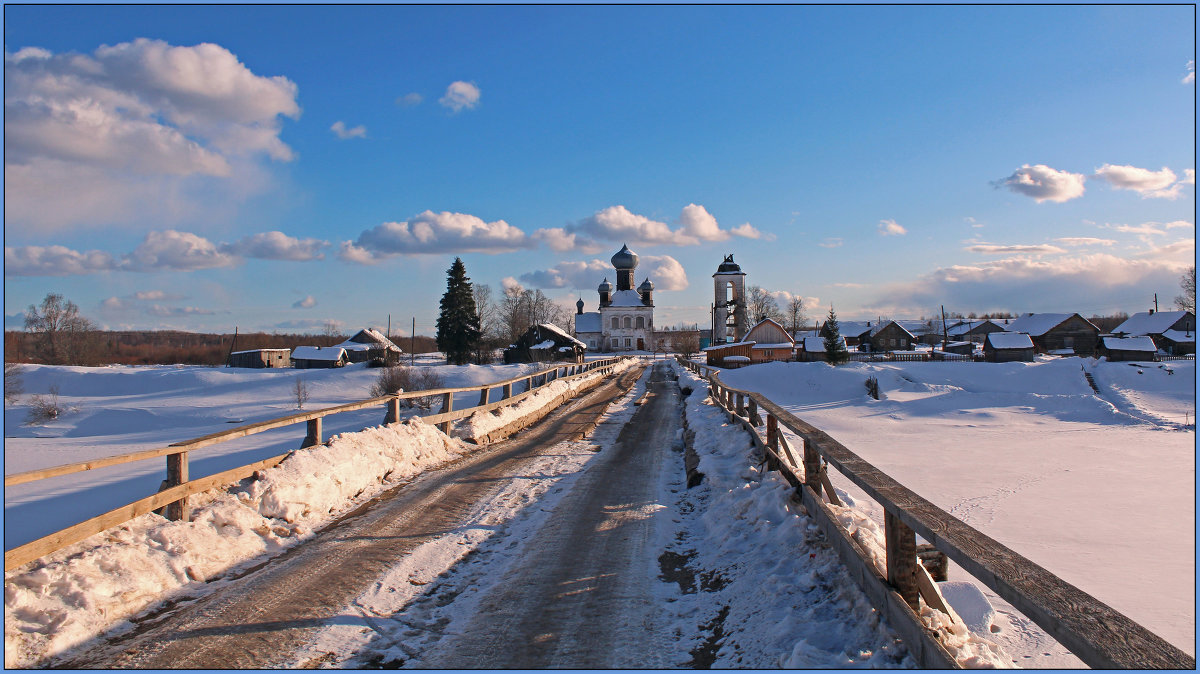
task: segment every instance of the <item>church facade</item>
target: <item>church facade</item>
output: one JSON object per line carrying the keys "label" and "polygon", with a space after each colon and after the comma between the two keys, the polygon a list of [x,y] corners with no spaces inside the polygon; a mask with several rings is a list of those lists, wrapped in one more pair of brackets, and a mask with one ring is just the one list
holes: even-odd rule
{"label": "church facade", "polygon": [[653,284],[647,277],[635,290],[634,285],[634,274],[638,264],[638,256],[624,245],[611,259],[617,283],[615,287],[606,277],[598,287],[599,301],[598,312],[584,312],[585,302],[580,298],[576,303],[575,328],[576,338],[585,343],[591,352],[606,352],[653,349]]}

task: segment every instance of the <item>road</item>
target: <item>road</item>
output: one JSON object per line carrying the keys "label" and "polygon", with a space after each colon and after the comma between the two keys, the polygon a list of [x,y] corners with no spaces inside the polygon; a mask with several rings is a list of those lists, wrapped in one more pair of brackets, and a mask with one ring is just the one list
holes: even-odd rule
{"label": "road", "polygon": [[[224,586],[199,600],[169,607],[142,621],[135,630],[53,665],[67,668],[210,669],[281,667],[293,662],[293,654],[340,614],[340,610],[367,590],[401,558],[413,550],[454,530],[473,506],[559,443],[576,438],[594,426],[611,402],[635,384],[642,370],[636,367],[613,378],[512,439],[482,449],[387,492],[338,520],[312,539],[235,580],[220,581]],[[638,497],[633,492],[617,500]]]}

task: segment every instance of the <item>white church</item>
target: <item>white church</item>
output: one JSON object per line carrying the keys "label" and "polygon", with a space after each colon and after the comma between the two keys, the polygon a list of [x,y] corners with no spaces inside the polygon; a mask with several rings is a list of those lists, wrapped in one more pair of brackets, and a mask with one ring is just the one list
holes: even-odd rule
{"label": "white church", "polygon": [[616,288],[605,278],[597,289],[599,294],[599,311],[584,313],[584,301],[580,298],[576,303],[575,328],[576,337],[587,345],[589,352],[607,352],[631,350],[649,350],[652,346],[654,304],[652,298],[654,286],[648,277],[634,290],[634,272],[638,264],[638,256],[625,245],[611,259],[616,275]]}

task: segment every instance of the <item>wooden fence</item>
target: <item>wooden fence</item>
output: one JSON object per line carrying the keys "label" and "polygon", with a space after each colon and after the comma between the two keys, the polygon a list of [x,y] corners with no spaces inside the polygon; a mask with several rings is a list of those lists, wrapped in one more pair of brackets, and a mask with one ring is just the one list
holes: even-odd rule
{"label": "wooden fence", "polygon": [[[748,429],[771,469],[779,471],[796,489],[805,507],[838,552],[854,579],[905,640],[921,667],[940,668],[957,666],[934,633],[918,619],[919,596],[933,607],[948,613],[924,567],[917,560],[915,536],[922,537],[1032,620],[1091,668],[1136,668],[1196,669],[1195,659],[1117,611],[956,518],[895,481],[820,430],[799,419],[760,394],[723,385],[715,369],[681,358],[679,362],[709,381],[711,398],[728,412],[730,420]],[[830,464],[885,508],[886,568],[880,570],[840,524],[821,494],[823,489],[831,504],[840,505],[825,470]],[[792,448],[780,432],[781,425],[802,439],[802,447]]]}
{"label": "wooden fence", "polygon": [[[384,405],[387,409],[383,424],[391,424],[400,421],[400,400],[441,396],[442,402],[441,413],[419,418],[447,433],[453,420],[516,403],[552,381],[583,377],[596,372],[608,373],[623,357],[614,357],[574,364],[555,365],[531,374],[479,386],[404,392],[251,424],[153,449],[30,471],[5,476],[4,487],[111,466],[166,456],[166,479],[164,488],[157,493],[4,552],[5,570],[10,570],[134,518],[164,507],[166,518],[174,520],[189,520],[188,496],[238,481],[279,463],[289,456],[290,452],[201,478],[188,480],[188,452],[273,429],[304,423],[308,426],[300,448],[322,444],[322,420],[330,415]],[[479,405],[453,411],[454,393],[479,391]],[[500,400],[488,402],[494,389],[500,389]],[[522,390],[514,395],[514,386]]]}

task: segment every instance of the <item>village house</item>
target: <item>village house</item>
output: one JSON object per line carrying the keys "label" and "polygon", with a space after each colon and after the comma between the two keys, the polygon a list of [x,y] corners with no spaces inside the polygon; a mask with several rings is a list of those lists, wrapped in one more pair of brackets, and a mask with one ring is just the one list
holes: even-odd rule
{"label": "village house", "polygon": [[255,349],[232,352],[228,357],[227,367],[250,368],[286,368],[290,366],[290,349],[284,348],[280,349]]}
{"label": "village house", "polygon": [[1134,314],[1113,330],[1113,334],[1119,336],[1148,336],[1153,340],[1156,348],[1169,355],[1195,354],[1196,315],[1189,311],[1149,311]]}
{"label": "village house", "polygon": [[1096,349],[1100,332],[1097,327],[1078,313],[1030,313],[1012,320],[1007,325],[1008,332],[1020,332],[1029,335],[1038,352],[1053,355],[1065,355],[1092,356]]}
{"label": "village house", "polygon": [[376,365],[383,365],[388,366],[397,364],[400,360],[403,351],[389,339],[378,331],[370,328],[364,328],[347,340],[335,346],[345,349],[350,363],[370,362]]}
{"label": "village house", "polygon": [[1126,337],[1108,336],[1101,336],[1096,355],[1105,357],[1110,361],[1155,361],[1157,349],[1152,339],[1147,335]]}
{"label": "village house", "polygon": [[991,332],[986,335],[983,347],[983,351],[986,359],[991,362],[1010,362],[1014,361],[1033,362],[1035,351],[1034,343],[1029,334],[1013,332]]}
{"label": "village house", "polygon": [[316,346],[298,346],[292,351],[291,358],[293,367],[299,369],[336,368],[344,366],[350,362],[346,349],[335,346],[324,347]]}
{"label": "village house", "polygon": [[870,352],[907,351],[912,349],[917,340],[914,334],[894,320],[878,321],[870,328],[865,342],[860,341],[860,351],[863,344],[867,345]]}
{"label": "village house", "polygon": [[753,343],[750,355],[752,363],[772,361],[791,361],[794,356],[795,344],[794,340],[785,328],[774,320],[768,318],[763,320],[750,329],[744,341]]}
{"label": "village house", "polygon": [[504,363],[561,362],[582,363],[587,346],[581,341],[572,337],[553,324],[537,324],[530,327],[517,341],[503,351]]}
{"label": "village house", "polygon": [[1002,332],[1007,331],[1007,326],[1002,325],[991,319],[965,320],[960,319],[946,328],[946,337],[951,341],[965,341],[983,345],[985,336],[992,332]]}
{"label": "village house", "polygon": [[[802,339],[800,343],[800,348],[797,353],[797,359],[806,362],[823,362],[828,360],[825,342],[825,338],[820,336],[807,336]],[[838,337],[844,348],[846,346],[844,337]]]}

